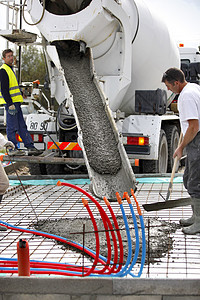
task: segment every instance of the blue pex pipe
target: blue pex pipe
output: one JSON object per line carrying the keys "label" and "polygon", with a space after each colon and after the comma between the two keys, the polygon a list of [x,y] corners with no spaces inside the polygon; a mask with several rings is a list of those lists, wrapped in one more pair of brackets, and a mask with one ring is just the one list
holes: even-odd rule
{"label": "blue pex pipe", "polygon": [[108,275],[104,274],[98,277],[124,277],[126,275],[126,271],[130,263],[132,255],[132,245],[130,233],[129,227],[126,216],[124,209],[122,204],[120,204],[120,207],[122,214],[125,226],[128,242],[128,255],[126,263],[122,269],[117,273]]}
{"label": "blue pex pipe", "polygon": [[126,216],[123,206],[123,204],[120,204],[120,207],[124,221],[127,237],[128,243],[128,255],[127,260],[125,266],[121,269],[120,273],[119,271],[116,275],[113,276],[117,276],[122,277],[126,275],[126,271],[130,263],[132,254],[132,243],[130,233],[129,227]]}
{"label": "blue pex pipe", "polygon": [[138,273],[138,275],[134,275],[132,272],[128,273],[133,277],[136,278],[141,276],[145,262],[146,252],[146,242],[145,231],[145,227],[143,219],[143,216],[141,215],[139,215],[141,227],[142,233],[142,251],[141,264],[140,269]]}
{"label": "blue pex pipe", "polygon": [[[124,221],[128,242],[128,255],[127,260],[125,265],[120,272],[113,274],[92,274],[88,276],[107,277],[122,277],[129,274],[133,277],[139,277],[141,276],[145,261],[146,251],[145,228],[142,215],[140,216],[140,220],[142,231],[142,253],[141,266],[138,275],[135,275],[130,272],[137,259],[139,251],[139,239],[137,223],[132,204],[130,206],[129,204],[132,215],[135,229],[136,239],[136,245],[135,254],[132,262],[130,266],[129,265],[131,261],[132,253],[132,244],[129,227],[124,209],[122,204],[120,204],[120,207]],[[18,227],[2,221],[0,223],[5,225],[13,229],[13,230],[22,231],[37,235],[42,235],[40,234],[46,235],[47,238],[57,239],[61,239],[65,242],[69,242],[74,244],[74,247],[78,246],[83,247],[81,244],[74,242],[60,236],[47,233],[35,230],[27,229],[20,227]],[[34,269],[36,268],[30,268],[34,273],[36,269],[39,272],[59,272],[65,274],[77,276],[81,274],[81,272],[54,269],[40,268]],[[16,268],[0,267],[0,270],[4,271],[8,270],[9,271],[16,271]],[[106,262],[108,260],[100,254],[99,257],[102,261]],[[92,250],[86,247],[84,248],[96,256],[96,253]],[[31,260],[31,262],[48,263],[47,261],[43,261]],[[15,259],[1,258],[0,260],[15,261]],[[63,266],[66,266],[66,263],[58,263]],[[54,264],[59,264],[56,262],[48,262]],[[77,267],[77,265],[69,265],[71,266]]]}
{"label": "blue pex pipe", "polygon": [[135,214],[133,208],[132,204],[130,203],[129,205],[133,220],[135,231],[136,244],[134,257],[132,261],[132,262],[129,267],[124,274],[124,276],[129,274],[136,262],[139,254],[139,236],[137,222]]}
{"label": "blue pex pipe", "polygon": [[[41,231],[34,230],[30,229],[27,229],[22,227],[18,227],[5,222],[1,220],[0,219],[0,224],[3,224],[7,226],[12,228],[14,230],[20,231],[20,230],[33,234],[40,236],[42,234],[48,235],[50,239],[51,238],[53,239],[57,238],[62,239],[64,243],[66,240],[66,243],[69,242],[73,243],[75,248],[76,244],[77,246],[84,247],[81,244],[77,243],[62,237],[57,235],[51,234]],[[89,251],[95,255],[96,255],[95,251],[94,251],[87,247],[85,247],[83,248]],[[99,258],[106,262],[107,260],[107,258],[106,258],[101,255],[99,255]]]}

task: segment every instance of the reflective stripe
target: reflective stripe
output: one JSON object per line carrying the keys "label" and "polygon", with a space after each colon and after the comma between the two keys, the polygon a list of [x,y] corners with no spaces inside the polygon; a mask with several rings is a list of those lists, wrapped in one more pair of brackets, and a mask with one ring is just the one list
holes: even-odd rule
{"label": "reflective stripe", "polygon": [[9,90],[19,89],[19,87],[17,86],[13,86],[15,87],[10,87]]}
{"label": "reflective stripe", "polygon": [[12,99],[14,97],[22,94],[21,93],[21,92],[17,92],[19,93],[10,94]]}
{"label": "reflective stripe", "polygon": [[[17,92],[19,93],[15,93],[10,95],[11,97],[11,98],[16,96],[21,95],[21,92]],[[3,99],[3,96],[0,96],[0,99]]]}
{"label": "reflective stripe", "polygon": [[53,142],[48,142],[47,147],[47,149],[51,150],[53,149],[57,149],[57,147],[55,146],[57,145],[61,150],[82,150],[78,143],[76,142],[57,142],[56,141],[56,145]]}

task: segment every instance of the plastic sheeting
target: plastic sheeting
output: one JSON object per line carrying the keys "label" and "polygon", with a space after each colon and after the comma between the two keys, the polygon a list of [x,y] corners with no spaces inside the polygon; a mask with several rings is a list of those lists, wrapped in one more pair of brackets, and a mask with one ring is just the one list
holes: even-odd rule
{"label": "plastic sheeting", "polygon": [[[64,182],[68,182],[73,184],[76,185],[90,184],[90,180],[88,179],[72,179],[68,180],[64,179],[44,179],[42,180],[22,180],[22,184],[25,185],[35,185],[33,186],[40,185],[56,185],[58,181]],[[136,181],[139,183],[159,183],[157,184],[165,183],[169,183],[170,181],[170,177],[149,177],[145,178],[136,178]],[[173,183],[182,183],[183,181],[183,180],[182,176],[178,177],[175,177],[173,181]],[[10,184],[11,186],[20,185],[20,181],[18,180],[10,180]]]}

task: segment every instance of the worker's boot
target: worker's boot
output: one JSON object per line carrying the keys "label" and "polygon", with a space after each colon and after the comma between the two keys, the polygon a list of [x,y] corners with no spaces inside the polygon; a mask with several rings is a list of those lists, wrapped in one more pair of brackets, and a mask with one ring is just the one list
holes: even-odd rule
{"label": "worker's boot", "polygon": [[191,206],[193,213],[191,217],[187,219],[180,219],[179,222],[181,226],[189,226],[193,224],[194,222],[194,205],[191,205]]}
{"label": "worker's boot", "polygon": [[200,198],[192,198],[192,203],[194,207],[194,223],[192,225],[182,229],[183,233],[191,235],[195,234],[200,232]]}

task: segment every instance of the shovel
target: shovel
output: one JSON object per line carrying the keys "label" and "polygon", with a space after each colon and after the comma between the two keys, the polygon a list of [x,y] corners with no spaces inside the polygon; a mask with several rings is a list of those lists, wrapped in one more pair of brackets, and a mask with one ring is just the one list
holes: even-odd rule
{"label": "shovel", "polygon": [[[159,210],[172,208],[181,206],[185,206],[191,204],[191,199],[190,197],[186,198],[181,198],[174,200],[169,200],[172,190],[173,182],[174,177],[178,161],[177,155],[174,160],[174,162],[172,170],[170,182],[168,188],[166,199],[161,195],[162,197],[165,201],[163,202],[157,202],[149,204],[144,204],[143,206],[146,211],[155,211]],[[180,144],[182,139],[182,133],[181,132],[179,139],[178,146],[178,148]]]}

